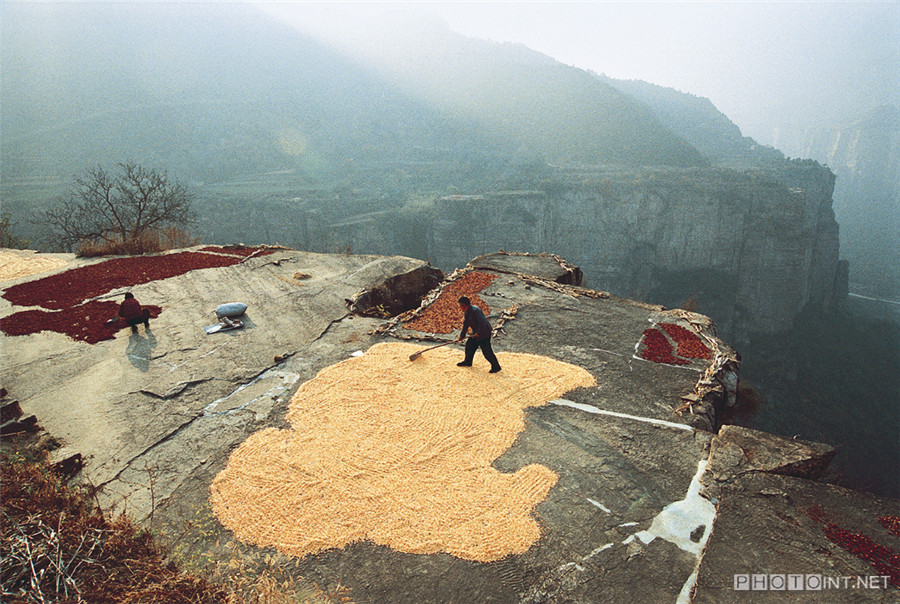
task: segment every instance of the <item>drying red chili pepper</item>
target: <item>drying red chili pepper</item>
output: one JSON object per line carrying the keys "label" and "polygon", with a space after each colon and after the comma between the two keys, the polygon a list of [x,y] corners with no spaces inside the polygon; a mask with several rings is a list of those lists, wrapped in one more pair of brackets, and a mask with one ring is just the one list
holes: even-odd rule
{"label": "drying red chili pepper", "polygon": [[[818,506],[812,506],[804,510],[805,514],[817,523],[824,524],[822,530],[828,539],[856,557],[871,564],[876,571],[882,576],[887,576],[889,582],[895,586],[900,588],[900,555],[891,548],[880,544],[861,532],[851,532],[831,521],[832,515]],[[883,525],[888,526],[882,521],[883,517],[889,525],[892,517],[895,522],[897,517],[887,516],[881,516],[878,521]]]}
{"label": "drying red chili pepper", "polygon": [[459,296],[468,296],[473,305],[477,306],[487,315],[491,313],[491,308],[476,295],[491,284],[498,276],[482,272],[472,271],[446,286],[436,300],[422,312],[419,316],[403,325],[407,329],[430,333],[450,333],[462,327],[463,315],[458,303]]}
{"label": "drying red chili pepper", "polygon": [[46,277],[12,286],[4,292],[3,297],[18,306],[40,306],[54,311],[74,306],[84,301],[115,289],[173,277],[197,269],[229,266],[239,262],[241,258],[195,252],[181,252],[172,254],[118,258],[84,266]]}
{"label": "drying red chili pepper", "polygon": [[892,535],[900,536],[900,520],[897,516],[891,515],[887,515],[878,517],[878,522],[889,531]]}
{"label": "drying red chili pepper", "polygon": [[711,358],[711,353],[709,349],[700,339],[696,334],[688,329],[676,324],[668,323],[659,323],[660,327],[662,327],[677,344],[677,349],[676,354],[681,357],[691,359],[707,359]]}
{"label": "drying red chili pepper", "polygon": [[660,331],[654,328],[650,328],[643,331],[642,348],[640,355],[644,359],[659,363],[678,365],[688,364],[690,361],[674,356],[672,346],[664,334]]}
{"label": "drying red chili pepper", "polygon": [[[113,323],[107,323],[108,320],[117,316],[119,304],[113,301],[93,301],[57,311],[50,311],[33,309],[19,312],[0,319],[0,329],[8,335],[17,336],[27,335],[44,331],[52,331],[64,334],[74,339],[91,344],[114,338],[117,331],[128,326],[127,322],[120,320]],[[156,318],[161,314],[160,306],[144,305],[150,312],[150,318]]]}

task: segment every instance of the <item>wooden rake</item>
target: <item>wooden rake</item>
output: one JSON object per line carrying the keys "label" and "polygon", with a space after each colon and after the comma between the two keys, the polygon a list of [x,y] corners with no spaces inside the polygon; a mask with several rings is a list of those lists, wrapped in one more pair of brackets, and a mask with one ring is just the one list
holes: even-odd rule
{"label": "wooden rake", "polygon": [[414,361],[420,357],[423,353],[446,345],[454,343],[456,341],[449,341],[425,349],[420,351],[418,351],[409,356],[409,361]]}

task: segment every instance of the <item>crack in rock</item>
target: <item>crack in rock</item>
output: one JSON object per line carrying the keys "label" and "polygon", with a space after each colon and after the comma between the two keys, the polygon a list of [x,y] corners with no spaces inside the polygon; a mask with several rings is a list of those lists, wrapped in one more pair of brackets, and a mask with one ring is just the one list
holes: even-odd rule
{"label": "crack in rock", "polygon": [[343,321],[346,318],[351,315],[351,313],[347,313],[339,318],[331,320],[322,332],[314,339],[310,342],[310,346],[318,342],[321,338],[325,336],[332,326]]}
{"label": "crack in rock", "polygon": [[147,389],[141,389],[137,392],[161,400],[168,400],[180,395],[190,387],[213,380],[214,378],[211,377],[201,378],[202,379],[184,381],[177,384],[167,392],[164,394],[160,394]]}
{"label": "crack in rock", "polygon": [[[274,399],[285,392],[300,379],[300,375],[295,373],[281,370],[273,366],[259,374],[254,378],[240,386],[229,394],[210,403],[204,408],[202,415],[206,416],[211,415],[234,414],[246,408],[255,402],[263,398],[270,397]],[[280,383],[264,392],[237,406],[223,411],[215,411],[219,405],[248,388],[265,379],[274,378],[280,378]]]}
{"label": "crack in rock", "polygon": [[199,418],[203,417],[201,413],[192,417],[172,430],[170,432],[135,455],[129,460],[123,464],[122,468],[112,477],[97,486],[97,489],[101,489],[114,481],[118,480],[121,475],[132,466],[135,461],[147,454],[154,449],[175,437]]}

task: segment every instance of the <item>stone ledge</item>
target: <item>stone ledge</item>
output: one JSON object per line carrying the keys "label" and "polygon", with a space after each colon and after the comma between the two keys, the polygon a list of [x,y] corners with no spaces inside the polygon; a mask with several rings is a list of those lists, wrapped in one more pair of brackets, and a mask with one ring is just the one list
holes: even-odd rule
{"label": "stone ledge", "polygon": [[836,452],[835,448],[826,444],[788,438],[735,425],[724,425],[719,431],[718,435],[712,439],[707,482],[711,478],[713,484],[732,482],[739,475],[751,472],[764,472],[814,480],[820,477],[833,458]]}

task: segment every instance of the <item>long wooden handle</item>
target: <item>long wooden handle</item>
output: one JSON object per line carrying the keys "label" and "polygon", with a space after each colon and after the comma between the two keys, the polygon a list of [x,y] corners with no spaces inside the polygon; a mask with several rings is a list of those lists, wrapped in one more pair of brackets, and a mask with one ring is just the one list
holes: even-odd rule
{"label": "long wooden handle", "polygon": [[425,352],[444,346],[455,342],[449,341],[425,349],[417,352],[409,356],[410,360],[415,360]]}
{"label": "long wooden handle", "polygon": [[453,342],[445,342],[428,348],[423,351],[421,352],[423,352],[435,349],[449,344]]}

